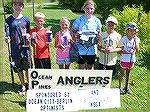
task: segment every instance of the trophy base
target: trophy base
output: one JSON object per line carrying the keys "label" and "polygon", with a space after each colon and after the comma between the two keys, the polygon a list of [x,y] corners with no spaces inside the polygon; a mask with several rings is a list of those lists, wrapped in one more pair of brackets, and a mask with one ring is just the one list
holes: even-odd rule
{"label": "trophy base", "polygon": [[46,44],[51,44],[51,42],[46,42]]}
{"label": "trophy base", "polygon": [[24,45],[21,47],[29,47],[29,45]]}

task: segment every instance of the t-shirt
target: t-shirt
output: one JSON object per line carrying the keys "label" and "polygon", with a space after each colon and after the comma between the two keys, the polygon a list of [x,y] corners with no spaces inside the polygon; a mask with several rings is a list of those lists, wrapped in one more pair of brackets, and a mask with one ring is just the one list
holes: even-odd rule
{"label": "t-shirt", "polygon": [[47,36],[46,31],[48,31],[48,29],[44,28],[40,30],[36,29],[38,28],[34,28],[30,30],[30,33],[31,37],[33,32],[34,32],[38,33],[35,35],[37,36],[33,38],[35,38],[35,45],[33,46],[34,50],[34,58],[42,59],[43,58],[49,58],[50,57],[50,53],[49,46],[46,42],[47,42]]}
{"label": "t-shirt", "polygon": [[65,33],[61,33],[60,31],[56,33],[56,40],[58,45],[64,46],[64,49],[63,47],[61,48],[57,48],[56,51],[56,59],[69,58],[70,57],[70,53],[69,50],[70,52],[70,47],[71,47],[69,42],[67,38],[70,37],[68,38],[72,39],[71,35],[69,31]]}
{"label": "t-shirt", "polygon": [[[103,32],[102,34],[102,38],[101,40],[100,38],[101,42],[99,42],[99,45],[103,47],[104,48],[107,46],[112,47],[114,49],[118,47],[118,42],[120,41],[121,37],[121,35],[115,31],[113,33],[109,34],[107,32]],[[99,56],[99,63],[104,64],[106,63],[106,65],[115,65],[117,60],[117,53],[116,52],[110,53],[108,53],[98,52]]]}
{"label": "t-shirt", "polygon": [[[83,15],[81,16],[74,21],[73,24],[72,28],[77,31],[90,30],[96,31],[99,32],[101,31],[101,26],[102,28],[101,22],[97,17],[93,16],[89,19]],[[97,45],[93,45],[89,47],[88,47],[83,44],[79,44],[78,42],[77,46],[78,44],[79,54],[82,55],[96,55],[97,51]]]}
{"label": "t-shirt", "polygon": [[[139,44],[140,43],[140,39],[137,37],[136,36],[136,41],[132,38],[130,41],[127,36],[123,36],[125,37],[122,37],[119,43],[119,46],[124,48],[123,49],[123,50],[128,52],[135,47],[135,44]],[[121,54],[120,59],[121,62],[135,62],[136,60],[135,52],[131,53],[133,54]]]}
{"label": "t-shirt", "polygon": [[6,19],[7,30],[6,28],[7,32],[6,30],[7,34],[7,36],[10,36],[11,42],[10,41],[11,47],[11,54],[12,58],[28,57],[30,55],[29,48],[30,47],[23,47],[23,40],[22,35],[25,30],[27,34],[28,32],[29,34],[30,26],[30,21],[28,17],[24,16],[21,16],[23,17],[17,19],[15,18],[12,15],[10,16]]}

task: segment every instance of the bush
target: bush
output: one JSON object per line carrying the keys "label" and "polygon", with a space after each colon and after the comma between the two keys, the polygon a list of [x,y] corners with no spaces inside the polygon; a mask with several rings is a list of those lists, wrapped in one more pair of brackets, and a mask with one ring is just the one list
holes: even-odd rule
{"label": "bush", "polygon": [[73,11],[77,12],[81,12],[82,10],[81,9],[83,5],[86,0],[58,0],[60,5],[62,5],[66,6],[66,7],[71,9]]}
{"label": "bush", "polygon": [[7,2],[4,7],[5,7],[5,12],[8,14],[12,14],[13,11],[12,6],[12,2]]}

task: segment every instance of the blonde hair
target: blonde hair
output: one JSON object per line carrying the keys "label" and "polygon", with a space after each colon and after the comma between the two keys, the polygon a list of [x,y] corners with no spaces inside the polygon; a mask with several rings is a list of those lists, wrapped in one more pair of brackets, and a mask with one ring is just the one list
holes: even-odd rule
{"label": "blonde hair", "polygon": [[64,21],[68,23],[70,26],[70,19],[67,17],[62,17],[60,20],[59,24],[60,22],[60,24]]}
{"label": "blonde hair", "polygon": [[95,9],[97,7],[95,2],[92,0],[87,0],[84,4],[82,8],[83,11],[85,7],[90,4],[90,5],[94,6]]}
{"label": "blonde hair", "polygon": [[38,12],[34,15],[34,19],[39,18],[43,18],[44,20],[45,16],[42,12]]}

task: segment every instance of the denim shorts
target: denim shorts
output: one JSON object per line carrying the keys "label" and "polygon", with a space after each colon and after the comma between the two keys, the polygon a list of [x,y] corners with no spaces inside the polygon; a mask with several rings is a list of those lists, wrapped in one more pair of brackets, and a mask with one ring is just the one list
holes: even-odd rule
{"label": "denim shorts", "polygon": [[56,59],[56,63],[60,65],[65,64],[70,64],[71,62],[70,63],[70,58],[59,58],[61,59]]}

